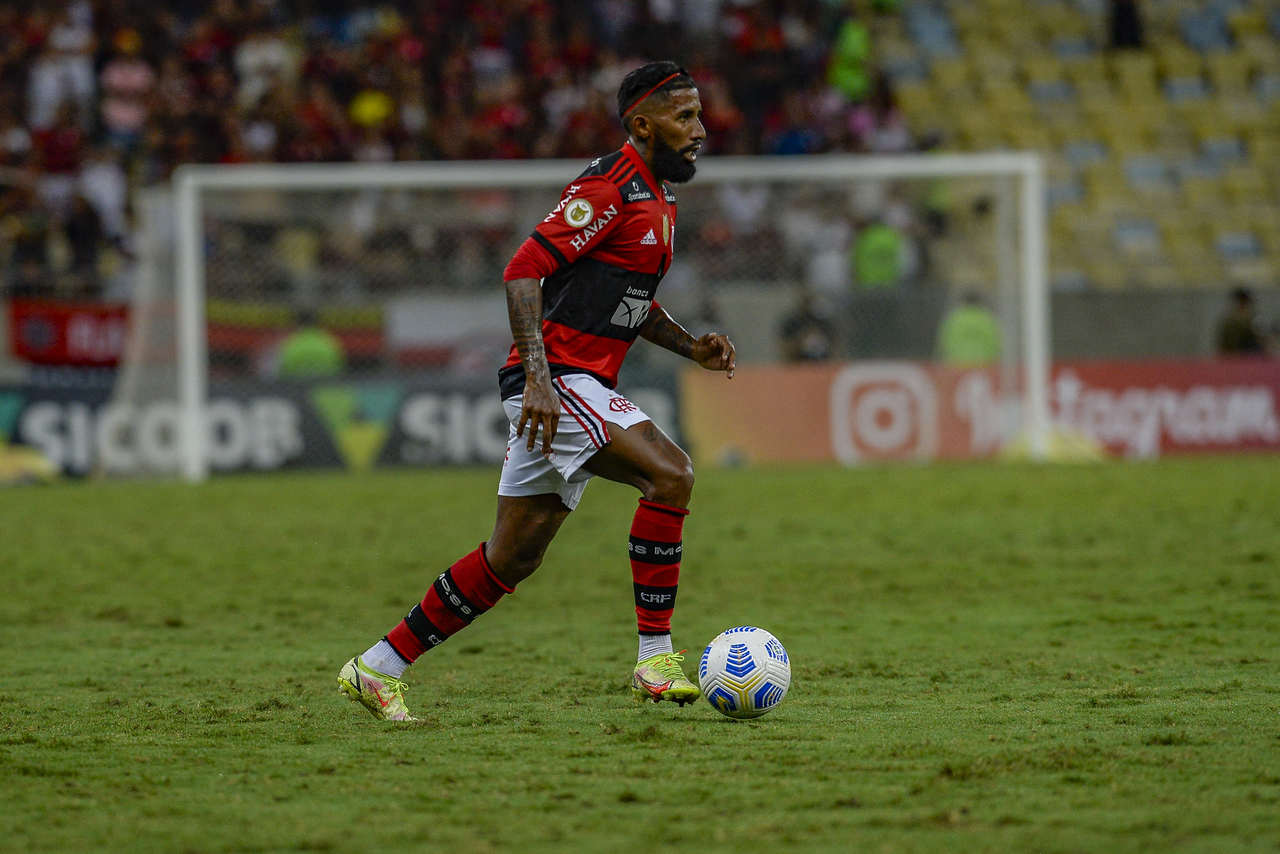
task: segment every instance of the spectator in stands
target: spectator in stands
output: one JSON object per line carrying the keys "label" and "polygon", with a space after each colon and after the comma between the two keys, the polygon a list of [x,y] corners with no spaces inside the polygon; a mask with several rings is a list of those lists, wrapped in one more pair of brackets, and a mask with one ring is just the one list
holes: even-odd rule
{"label": "spectator in stands", "polygon": [[783,96],[780,116],[770,117],[769,124],[776,125],[777,130],[767,135],[766,151],[771,154],[785,155],[818,153],[823,147],[822,135],[813,120],[812,113],[805,101],[803,93],[798,91],[790,91]]}
{"label": "spectator in stands", "polygon": [[904,116],[898,108],[888,76],[877,72],[869,98],[863,103],[855,106],[849,113],[848,122],[855,150],[873,153],[903,153],[913,148],[913,141]]}
{"label": "spectator in stands", "polygon": [[115,53],[103,68],[100,77],[102,122],[109,142],[124,150],[131,150],[139,140],[148,116],[148,100],[155,83],[155,74],[148,62],[140,56],[141,38],[136,29],[124,28],[116,33],[113,42]]}
{"label": "spectator in stands", "polygon": [[67,292],[71,295],[81,297],[91,295],[105,234],[97,213],[81,194],[73,196],[70,212],[61,228],[71,253]]}
{"label": "spectator in stands", "polygon": [[953,307],[944,317],[939,327],[936,346],[937,357],[945,364],[955,366],[968,366],[988,364],[998,360],[1002,351],[1002,337],[997,318],[979,294],[971,291],[962,296],[959,304]]}
{"label": "spectator in stands", "polygon": [[905,239],[901,231],[880,219],[874,219],[859,229],[850,254],[856,284],[863,289],[885,288],[897,285],[902,277]]}
{"label": "spectator in stands", "polygon": [[102,225],[106,238],[117,245],[126,241],[128,234],[126,215],[126,208],[128,192],[126,175],[122,166],[121,155],[115,148],[103,145],[92,149],[80,170],[77,190],[94,208]]}
{"label": "spectator in stands", "polygon": [[796,302],[789,313],[783,318],[778,327],[779,345],[782,357],[786,362],[823,361],[833,358],[835,349],[835,327],[831,320],[818,309],[814,295],[810,289],[803,287],[798,290]]}
{"label": "spectator in stands", "polygon": [[1133,49],[1138,50],[1145,47],[1144,30],[1141,14],[1137,0],[1110,0],[1108,11],[1109,46],[1115,50]]}
{"label": "spectator in stands", "polygon": [[21,183],[11,187],[0,199],[0,236],[11,245],[9,290],[12,296],[45,296],[53,289],[49,269],[48,246],[51,223],[47,210],[38,203],[30,186]]}
{"label": "spectator in stands", "polygon": [[68,102],[59,108],[51,125],[33,133],[35,167],[37,171],[36,190],[39,201],[57,216],[65,216],[69,211],[86,143],[86,134],[77,121],[75,107]]}
{"label": "spectator in stands", "polygon": [[857,2],[849,2],[850,12],[840,24],[835,38],[827,74],[827,81],[851,102],[857,103],[866,98],[871,88],[870,66],[871,34],[859,11]]}
{"label": "spectator in stands", "polygon": [[32,126],[38,129],[46,128],[55,121],[63,104],[69,102],[77,108],[76,122],[84,127],[91,124],[95,82],[93,66],[94,37],[92,5],[86,0],[72,0],[56,13],[43,41],[43,50],[31,67],[28,81],[29,115]]}
{"label": "spectator in stands", "polygon": [[276,356],[276,373],[279,377],[290,379],[308,379],[330,377],[340,374],[345,368],[345,353],[341,342],[334,334],[319,326],[315,310],[305,309],[298,313],[296,328],[281,341]]}
{"label": "spectator in stands", "polygon": [[1257,317],[1254,295],[1250,289],[1245,287],[1237,287],[1230,292],[1228,309],[1219,320],[1216,337],[1217,353],[1221,356],[1256,356],[1265,355],[1268,350],[1268,342]]}

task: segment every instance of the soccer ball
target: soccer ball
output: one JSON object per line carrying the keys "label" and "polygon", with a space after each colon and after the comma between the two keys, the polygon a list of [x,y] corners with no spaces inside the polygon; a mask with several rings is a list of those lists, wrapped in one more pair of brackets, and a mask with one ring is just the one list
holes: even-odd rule
{"label": "soccer ball", "polygon": [[703,695],[711,705],[723,714],[733,719],[747,719],[761,716],[780,703],[789,688],[791,673],[788,654],[777,638],[767,631],[750,625],[728,629],[713,639],[702,653],[698,672],[699,684]]}

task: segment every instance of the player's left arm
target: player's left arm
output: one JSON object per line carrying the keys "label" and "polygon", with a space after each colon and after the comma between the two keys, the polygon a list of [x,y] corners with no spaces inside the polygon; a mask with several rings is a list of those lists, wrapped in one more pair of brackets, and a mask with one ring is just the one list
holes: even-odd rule
{"label": "player's left arm", "polygon": [[669,315],[664,308],[655,303],[639,332],[640,337],[697,363],[708,370],[724,371],[729,379],[733,377],[736,365],[736,350],[727,335],[720,333],[708,333],[695,338]]}

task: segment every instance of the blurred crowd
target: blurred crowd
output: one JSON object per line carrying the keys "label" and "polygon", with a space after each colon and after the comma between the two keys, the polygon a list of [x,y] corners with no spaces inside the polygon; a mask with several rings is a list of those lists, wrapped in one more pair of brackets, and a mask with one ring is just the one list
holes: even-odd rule
{"label": "blurred crowd", "polygon": [[873,66],[869,20],[894,11],[894,0],[425,0],[368,6],[320,0],[183,0],[159,6],[137,0],[75,0],[38,6],[0,5],[0,243],[7,292],[91,296],[128,264],[131,253],[131,189],[166,180],[179,163],[366,161],[594,156],[619,145],[614,93],[624,72],[651,58],[678,58],[699,82],[711,151],[736,154],[906,150],[913,144],[887,84]]}

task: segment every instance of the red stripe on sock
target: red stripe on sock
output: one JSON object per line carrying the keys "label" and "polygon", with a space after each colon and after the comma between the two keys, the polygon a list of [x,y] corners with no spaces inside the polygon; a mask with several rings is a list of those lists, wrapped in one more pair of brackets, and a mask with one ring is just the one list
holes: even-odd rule
{"label": "red stripe on sock", "polygon": [[638,500],[641,505],[652,509],[658,511],[682,517],[688,516],[690,512],[688,508],[683,508],[665,504],[642,498]]}
{"label": "red stripe on sock", "polygon": [[673,609],[662,611],[653,611],[637,608],[637,620],[638,632],[648,634],[671,634],[671,620]]}
{"label": "red stripe on sock", "polygon": [[392,629],[386,636],[387,641],[396,651],[399,655],[407,661],[412,662],[418,658],[426,651],[425,647],[413,632],[409,628],[403,619],[399,624]]}
{"label": "red stripe on sock", "polygon": [[484,556],[483,542],[477,549],[462,558],[451,567],[451,574],[460,591],[474,605],[486,610],[494,606],[510,589],[503,585],[489,566]]}
{"label": "red stripe on sock", "polygon": [[681,508],[675,508],[641,499],[633,520],[631,534],[636,537],[663,542],[681,542],[683,523],[688,511]]}
{"label": "red stripe on sock", "polygon": [[466,626],[466,622],[454,614],[441,600],[433,587],[429,589],[421,603],[422,612],[446,637],[452,635]]}

